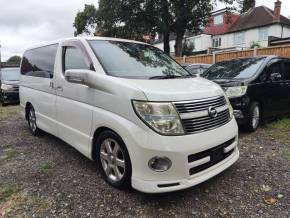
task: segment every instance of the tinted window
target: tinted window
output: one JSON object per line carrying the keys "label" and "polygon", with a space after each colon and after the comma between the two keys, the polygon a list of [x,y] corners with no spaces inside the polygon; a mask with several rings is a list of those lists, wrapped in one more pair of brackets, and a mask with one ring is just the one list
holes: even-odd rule
{"label": "tinted window", "polygon": [[20,73],[19,68],[2,68],[0,73],[1,77],[1,80],[10,81],[19,81],[20,77]]}
{"label": "tinted window", "polygon": [[29,76],[51,78],[53,77],[54,69],[55,58],[58,46],[57,44],[53,44],[55,45],[51,45],[38,48],[26,51],[23,56],[22,64],[21,69],[21,74]]}
{"label": "tinted window", "polygon": [[252,58],[238,59],[229,61],[225,61],[217,63],[212,66],[206,71],[204,72],[203,76],[209,79],[243,79],[252,77],[263,63],[265,58],[261,57],[262,58]]}
{"label": "tinted window", "polygon": [[290,80],[290,62],[285,62],[285,76],[286,80]]}
{"label": "tinted window", "polygon": [[128,42],[97,40],[89,41],[89,42],[96,55],[104,68],[109,75],[117,76],[117,77],[154,79],[158,77],[159,79],[164,78],[172,78],[184,76],[189,76],[189,73],[178,64],[175,61],[160,50],[152,46],[144,44]]}
{"label": "tinted window", "polygon": [[89,70],[90,68],[86,63],[84,59],[84,57],[81,51],[78,49],[74,47],[68,47],[65,49],[64,66],[64,70],[75,69],[87,69]]}
{"label": "tinted window", "polygon": [[281,61],[278,62],[276,62],[270,65],[269,69],[270,75],[275,74],[279,74],[281,75],[281,79],[278,80],[282,80],[282,74],[281,65]]}

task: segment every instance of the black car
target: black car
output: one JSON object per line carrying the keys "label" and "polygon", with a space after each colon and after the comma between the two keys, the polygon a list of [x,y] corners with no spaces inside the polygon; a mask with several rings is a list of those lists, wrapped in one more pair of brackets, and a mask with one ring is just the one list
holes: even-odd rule
{"label": "black car", "polygon": [[19,103],[19,85],[20,73],[20,69],[18,68],[1,68],[0,71],[0,103],[4,106],[8,104],[17,103]]}
{"label": "black car", "polygon": [[194,75],[197,75],[198,76],[203,74],[211,65],[209,64],[191,64],[185,67],[185,69],[189,72]]}
{"label": "black car", "polygon": [[234,114],[238,123],[250,131],[255,131],[261,122],[267,119],[290,113],[290,59],[276,56],[258,56],[260,57],[243,58],[216,63],[205,72],[202,76],[221,85],[229,98],[234,110]]}

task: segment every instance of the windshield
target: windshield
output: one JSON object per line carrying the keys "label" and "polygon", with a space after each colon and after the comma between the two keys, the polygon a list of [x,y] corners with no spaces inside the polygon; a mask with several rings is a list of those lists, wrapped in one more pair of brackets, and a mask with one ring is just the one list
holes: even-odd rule
{"label": "windshield", "polygon": [[1,71],[1,80],[10,81],[19,81],[20,77],[20,72],[19,68],[2,68]]}
{"label": "windshield", "polygon": [[218,79],[244,79],[252,77],[256,72],[263,62],[265,58],[266,57],[262,57],[260,58],[251,58],[239,59],[227,61],[220,62],[215,64],[208,69],[202,76],[206,78],[211,80]]}
{"label": "windshield", "polygon": [[171,58],[164,53],[160,50],[152,46],[137,43],[127,42],[114,41],[94,40],[90,40],[89,43],[94,51],[106,72],[110,75],[118,77],[133,78],[160,79],[181,77],[190,76],[190,74],[185,70]]}

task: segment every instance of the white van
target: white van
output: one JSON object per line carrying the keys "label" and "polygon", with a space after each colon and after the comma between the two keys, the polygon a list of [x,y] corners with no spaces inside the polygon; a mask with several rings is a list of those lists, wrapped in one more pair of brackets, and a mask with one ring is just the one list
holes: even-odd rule
{"label": "white van", "polygon": [[139,42],[112,38],[94,37],[92,38],[76,38],[66,39],[36,47],[28,50],[24,53],[21,68],[20,100],[23,114],[28,122],[32,134],[36,135],[42,130],[58,137],[71,145],[87,157],[96,161],[103,178],[111,185],[118,188],[131,186],[143,192],[152,193],[173,191],[193,186],[206,180],[220,173],[237,161],[239,155],[238,146],[238,130],[229,101],[220,87],[214,83],[202,78],[192,76],[171,58],[158,49],[150,45]]}

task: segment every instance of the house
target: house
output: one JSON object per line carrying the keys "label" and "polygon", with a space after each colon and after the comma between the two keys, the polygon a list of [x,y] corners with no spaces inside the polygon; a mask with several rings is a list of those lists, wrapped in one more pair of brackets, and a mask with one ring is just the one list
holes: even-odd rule
{"label": "house", "polygon": [[[200,34],[185,37],[185,42],[190,42],[194,44],[194,48],[193,53],[199,54],[203,53],[207,53],[211,51],[240,50],[250,48],[253,42],[257,43],[262,47],[268,46],[268,38],[272,37],[279,38],[285,38],[290,37],[290,20],[280,14],[281,10],[281,2],[277,0],[274,6],[274,11],[264,6],[255,7],[243,14],[239,15],[228,11],[224,9],[212,12],[207,25],[203,29]],[[170,42],[171,53],[174,53],[174,46],[175,42],[173,38]],[[162,49],[164,44],[158,43],[154,45]]]}

